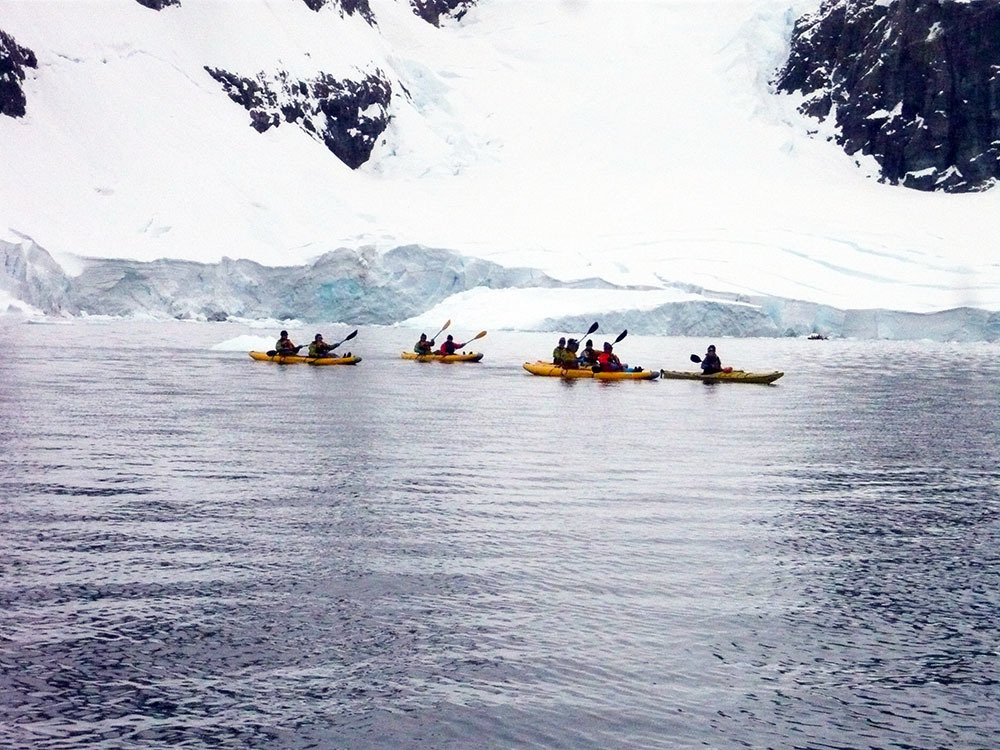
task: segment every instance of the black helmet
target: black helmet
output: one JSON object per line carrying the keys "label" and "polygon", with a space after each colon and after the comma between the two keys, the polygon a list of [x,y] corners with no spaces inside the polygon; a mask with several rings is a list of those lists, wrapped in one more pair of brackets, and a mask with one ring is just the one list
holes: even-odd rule
{"label": "black helmet", "polygon": [[286,330],[282,330],[280,333],[281,338],[282,337],[286,337],[288,336],[288,332]]}
{"label": "black helmet", "polygon": [[709,345],[707,349],[708,351],[713,352],[716,350],[716,349],[714,345]]}
{"label": "black helmet", "polygon": [[323,336],[321,334],[317,333],[314,338],[314,340],[322,340],[323,338]]}

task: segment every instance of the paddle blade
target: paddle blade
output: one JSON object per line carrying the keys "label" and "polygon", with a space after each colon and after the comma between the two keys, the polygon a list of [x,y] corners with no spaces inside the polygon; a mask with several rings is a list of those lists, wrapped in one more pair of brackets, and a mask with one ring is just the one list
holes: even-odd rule
{"label": "paddle blade", "polygon": [[691,354],[690,356],[690,360],[695,363],[699,363],[701,362],[701,358],[697,355],[695,354]]}
{"label": "paddle blade", "polygon": [[442,327],[430,340],[432,341],[436,339],[440,334],[450,326],[451,320],[449,319]]}
{"label": "paddle blade", "polygon": [[614,343],[618,343],[626,337],[628,333],[627,329],[626,329],[615,339]]}
{"label": "paddle blade", "polygon": [[352,333],[347,336],[341,343],[343,343],[349,340],[355,338],[358,333],[358,329],[355,329]]}
{"label": "paddle blade", "polygon": [[487,335],[487,331],[484,330],[479,333],[471,339],[470,338],[470,342],[484,337]]}
{"label": "paddle blade", "polygon": [[265,353],[268,357],[272,357],[276,356],[277,352],[276,350],[269,350]]}
{"label": "paddle blade", "polygon": [[595,321],[584,335],[589,335],[593,333],[599,328],[599,324]]}

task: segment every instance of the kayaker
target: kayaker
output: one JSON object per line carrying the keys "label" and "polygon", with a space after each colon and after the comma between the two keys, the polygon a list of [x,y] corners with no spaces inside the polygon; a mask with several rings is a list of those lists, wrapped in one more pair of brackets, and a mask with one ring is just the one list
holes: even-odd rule
{"label": "kayaker", "polygon": [[621,371],[623,368],[621,361],[613,352],[613,346],[608,342],[604,342],[603,346],[603,350],[598,356],[598,363],[602,372],[612,372]]}
{"label": "kayaker", "polygon": [[454,343],[453,336],[449,334],[446,339],[446,340],[442,345],[438,353],[444,355],[454,355],[459,348],[465,344],[459,345]]}
{"label": "kayaker", "polygon": [[566,341],[565,337],[560,337],[557,347],[553,350],[552,357],[552,363],[555,365],[563,366],[567,356]]}
{"label": "kayaker", "polygon": [[709,345],[706,353],[701,362],[701,368],[704,374],[714,374],[723,370],[722,364],[720,359],[716,353],[716,349],[714,345]]}
{"label": "kayaker", "polygon": [[579,346],[579,342],[574,339],[570,338],[567,342],[564,355],[563,366],[566,369],[574,369],[578,366],[577,353]]}
{"label": "kayaker", "polygon": [[326,356],[332,351],[334,347],[325,343],[321,334],[317,333],[309,346],[309,357],[321,357]]}
{"label": "kayaker", "polygon": [[586,345],[579,358],[581,364],[588,367],[592,366],[598,363],[598,352],[593,347],[593,343],[592,339],[588,339]]}
{"label": "kayaker", "polygon": [[282,330],[280,333],[280,337],[276,343],[275,348],[277,355],[294,355],[297,353],[298,349],[289,338],[287,330]]}
{"label": "kayaker", "polygon": [[427,355],[432,354],[434,345],[434,340],[428,340],[425,333],[421,333],[419,341],[414,345],[414,352],[420,355]]}

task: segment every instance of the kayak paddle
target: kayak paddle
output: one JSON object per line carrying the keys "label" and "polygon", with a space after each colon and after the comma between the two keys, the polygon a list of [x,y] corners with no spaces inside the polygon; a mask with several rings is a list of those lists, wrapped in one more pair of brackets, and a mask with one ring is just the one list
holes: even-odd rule
{"label": "kayak paddle", "polygon": [[451,323],[450,318],[435,335],[430,338],[431,341],[433,341],[445,330],[449,327]]}
{"label": "kayak paddle", "polygon": [[590,327],[585,334],[582,335],[575,339],[577,342],[582,341],[583,337],[591,334],[598,330],[599,326],[598,322],[595,321]]}
{"label": "kayak paddle", "polygon": [[690,360],[695,363],[699,363],[702,361],[700,357],[699,356],[695,354],[691,354],[690,356]]}
{"label": "kayak paddle", "polygon": [[484,330],[479,333],[471,339],[464,343],[456,347],[456,349],[460,349],[465,347],[469,343],[475,340],[482,338],[488,333]]}
{"label": "kayak paddle", "polygon": [[[328,350],[328,352],[332,352],[334,350],[342,344],[349,340],[354,338],[358,333],[358,329],[356,329],[341,341],[331,346]],[[315,358],[322,358],[325,355],[318,355],[320,356]]]}
{"label": "kayak paddle", "polygon": [[[273,357],[278,355],[280,353],[276,350],[268,350],[265,354],[269,357]],[[300,345],[293,347],[294,353],[297,354],[300,349],[307,345]],[[284,352],[282,355],[284,356]]]}

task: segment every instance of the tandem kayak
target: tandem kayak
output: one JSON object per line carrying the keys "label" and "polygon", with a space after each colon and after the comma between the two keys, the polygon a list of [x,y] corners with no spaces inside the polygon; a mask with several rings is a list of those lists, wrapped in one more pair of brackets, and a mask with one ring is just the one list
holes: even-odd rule
{"label": "tandem kayak", "polygon": [[660,376],[659,371],[654,370],[650,371],[639,368],[629,368],[623,371],[615,372],[595,372],[591,369],[582,368],[578,369],[567,369],[547,362],[537,361],[533,363],[525,362],[523,368],[534,375],[554,377],[573,378],[588,378],[602,380],[654,380]]}
{"label": "tandem kayak", "polygon": [[316,366],[337,365],[353,365],[362,361],[361,357],[352,355],[340,357],[311,357],[299,355],[280,355],[268,356],[267,352],[252,351],[249,354],[254,360],[274,362],[280,364],[308,364]]}
{"label": "tandem kayak", "polygon": [[448,363],[457,362],[477,362],[481,361],[484,355],[483,353],[457,353],[452,355],[434,354],[419,355],[413,352],[401,352],[402,359],[424,362],[435,361]]}
{"label": "tandem kayak", "polygon": [[782,377],[784,373],[777,371],[766,373],[757,373],[738,370],[708,374],[697,372],[674,371],[660,370],[660,376],[664,379],[700,380],[704,382],[727,382],[769,384]]}

